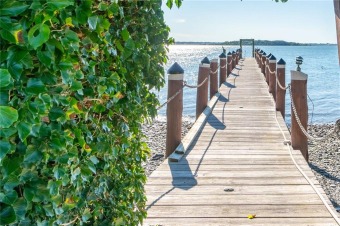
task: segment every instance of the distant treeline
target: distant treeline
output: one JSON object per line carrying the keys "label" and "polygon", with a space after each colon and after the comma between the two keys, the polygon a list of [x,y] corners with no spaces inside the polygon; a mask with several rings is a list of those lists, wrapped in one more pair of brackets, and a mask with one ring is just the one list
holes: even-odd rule
{"label": "distant treeline", "polygon": [[[324,43],[305,43],[289,42],[281,40],[276,40],[272,41],[268,40],[254,40],[255,46],[303,46],[322,45],[334,45],[336,44]],[[223,42],[176,42],[176,44],[183,45],[237,45],[239,46],[240,45],[240,41],[227,41]],[[247,42],[243,41],[243,45],[251,45],[251,42]]]}

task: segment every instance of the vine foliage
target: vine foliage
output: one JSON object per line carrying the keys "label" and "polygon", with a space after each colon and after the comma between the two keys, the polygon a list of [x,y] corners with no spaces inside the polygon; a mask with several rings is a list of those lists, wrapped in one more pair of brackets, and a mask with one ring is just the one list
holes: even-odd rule
{"label": "vine foliage", "polygon": [[[142,165],[148,154],[149,150],[143,139],[140,127],[144,120],[156,116],[157,97],[149,90],[158,89],[164,85],[164,70],[162,64],[167,61],[166,47],[172,40],[168,38],[169,28],[165,25],[160,0],[146,1],[80,0],[2,0],[0,7],[0,225],[15,224],[24,225],[138,225],[146,215],[145,204],[144,185],[146,178]],[[167,4],[171,8],[173,1],[169,0]],[[179,7],[181,0],[174,0]]]}

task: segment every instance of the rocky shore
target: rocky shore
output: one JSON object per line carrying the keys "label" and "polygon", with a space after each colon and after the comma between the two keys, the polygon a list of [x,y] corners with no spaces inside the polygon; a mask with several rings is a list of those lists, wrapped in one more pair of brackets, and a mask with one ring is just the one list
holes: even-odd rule
{"label": "rocky shore", "polygon": [[[336,209],[340,210],[340,138],[333,134],[329,139],[319,142],[309,142],[309,157],[310,159],[309,164],[316,177]],[[153,123],[144,125],[142,129],[147,138],[147,142],[152,151],[150,157],[144,165],[147,175],[150,175],[164,160],[166,133],[166,123],[165,119],[156,119]],[[328,124],[324,124],[322,125],[310,125],[308,129],[310,134],[315,137],[323,137],[333,130],[334,125]],[[193,118],[183,119],[182,128],[182,138],[189,131],[193,124],[194,120]]]}

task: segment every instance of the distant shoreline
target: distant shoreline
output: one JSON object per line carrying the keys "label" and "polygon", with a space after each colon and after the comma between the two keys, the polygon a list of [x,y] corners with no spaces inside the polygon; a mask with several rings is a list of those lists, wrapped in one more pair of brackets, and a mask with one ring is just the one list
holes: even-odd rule
{"label": "distant shoreline", "polygon": [[[255,40],[254,44],[256,45],[254,46],[324,46],[337,45],[334,43],[304,43],[290,42],[279,40],[272,41],[266,40]],[[174,45],[227,45],[238,46],[240,45],[239,41],[235,41],[215,42],[187,42],[179,41],[174,43],[176,44]],[[244,41],[243,45],[251,45],[251,43],[245,43]]]}

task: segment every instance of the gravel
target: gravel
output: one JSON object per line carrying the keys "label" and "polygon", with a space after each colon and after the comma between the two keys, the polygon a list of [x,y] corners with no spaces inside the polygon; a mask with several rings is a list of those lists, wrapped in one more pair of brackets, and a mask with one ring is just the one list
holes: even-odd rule
{"label": "gravel", "polygon": [[[309,142],[309,164],[317,179],[336,209],[340,212],[340,139],[334,135],[327,140],[320,142]],[[164,161],[166,134],[166,123],[165,118],[159,118],[154,120],[152,124],[145,124],[142,129],[147,138],[146,141],[152,151],[148,160],[144,163],[144,167],[148,176]],[[319,125],[311,125],[307,128],[310,134],[315,137],[323,137],[333,130],[334,125],[330,124],[321,124]],[[182,129],[182,138],[190,129],[194,122],[194,118],[183,118]]]}

